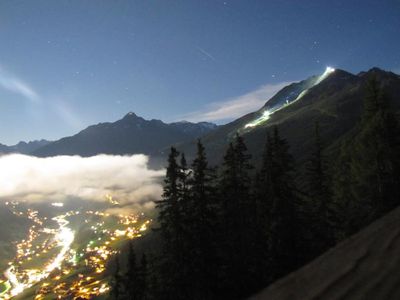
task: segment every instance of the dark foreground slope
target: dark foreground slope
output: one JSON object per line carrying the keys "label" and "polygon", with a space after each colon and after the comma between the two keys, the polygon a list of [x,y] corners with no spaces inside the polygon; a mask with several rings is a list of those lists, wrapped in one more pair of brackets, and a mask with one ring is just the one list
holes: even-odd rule
{"label": "dark foreground slope", "polygon": [[400,207],[378,220],[357,234],[344,241],[309,264],[272,285],[250,299],[255,300],[300,300],[322,299],[326,300],[333,299],[351,300],[364,299],[400,299]]}

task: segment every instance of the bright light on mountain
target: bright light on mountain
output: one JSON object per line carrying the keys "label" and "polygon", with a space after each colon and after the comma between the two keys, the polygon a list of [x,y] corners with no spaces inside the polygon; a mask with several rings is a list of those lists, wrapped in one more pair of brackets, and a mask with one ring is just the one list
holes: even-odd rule
{"label": "bright light on mountain", "polygon": [[[289,102],[290,101],[286,100],[285,104],[281,105],[270,110],[265,110],[261,116],[249,123],[244,126],[245,129],[253,128],[263,123],[269,119],[272,114],[301,99],[308,92],[309,88],[307,88],[300,92],[297,97],[293,101]],[[329,66],[327,66],[323,74],[318,77],[311,87],[313,87],[317,85],[325,79],[331,74],[335,71],[335,69]]]}
{"label": "bright light on mountain", "polygon": [[326,67],[325,71],[318,79],[315,83],[314,86],[318,84],[328,77],[329,75],[335,71],[335,69],[331,67],[327,66],[329,67]]}
{"label": "bright light on mountain", "polygon": [[251,128],[256,126],[260,124],[269,119],[271,112],[268,110],[267,110],[263,112],[263,114],[259,118],[252,122],[245,125],[245,128]]}
{"label": "bright light on mountain", "polygon": [[326,67],[325,73],[329,73],[328,74],[333,72],[336,70],[334,68],[327,66],[329,67]]}

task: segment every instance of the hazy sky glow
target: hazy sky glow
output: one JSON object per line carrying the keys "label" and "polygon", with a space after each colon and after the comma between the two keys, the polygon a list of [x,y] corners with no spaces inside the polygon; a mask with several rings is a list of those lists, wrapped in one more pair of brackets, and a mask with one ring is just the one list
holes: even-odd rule
{"label": "hazy sky glow", "polygon": [[[0,143],[12,144],[21,141],[41,138],[54,139],[75,133],[88,125],[104,121],[115,121],[131,110],[144,117],[173,121],[183,118],[224,122],[263,105],[263,97],[271,92],[272,87],[279,87],[284,83],[322,73],[327,65],[357,73],[375,66],[390,70],[400,71],[400,0],[337,1],[319,0],[302,1],[228,0],[177,0],[59,1],[47,0],[26,1],[2,0],[0,6]],[[251,101],[250,105],[242,105],[240,101]]]}

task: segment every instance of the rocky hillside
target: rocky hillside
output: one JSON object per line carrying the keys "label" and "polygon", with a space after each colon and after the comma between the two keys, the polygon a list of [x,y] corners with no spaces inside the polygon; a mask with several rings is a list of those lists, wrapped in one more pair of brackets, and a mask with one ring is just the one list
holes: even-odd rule
{"label": "rocky hillside", "polygon": [[318,299],[331,300],[337,299],[346,300],[376,299],[395,300],[400,299],[400,278],[398,273],[400,269],[400,208],[397,209],[372,224],[357,234],[344,241],[309,264],[272,285],[249,299],[254,300],[314,300]]}

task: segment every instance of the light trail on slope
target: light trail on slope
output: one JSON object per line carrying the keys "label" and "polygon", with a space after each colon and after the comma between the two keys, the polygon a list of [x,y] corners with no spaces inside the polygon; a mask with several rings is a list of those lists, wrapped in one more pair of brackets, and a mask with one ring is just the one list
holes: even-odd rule
{"label": "light trail on slope", "polygon": [[272,114],[271,111],[267,110],[265,110],[262,115],[262,116],[258,118],[252,122],[249,123],[245,125],[245,128],[250,128],[255,127],[264,122],[268,120],[269,119],[271,114]]}
{"label": "light trail on slope", "polygon": [[261,116],[251,122],[247,123],[244,127],[246,129],[250,129],[255,127],[263,123],[269,119],[272,114],[296,102],[301,99],[305,95],[306,95],[311,88],[317,85],[327,78],[330,74],[334,72],[336,70],[333,68],[328,66],[322,75],[318,77],[318,78],[314,84],[309,88],[302,91],[293,101],[289,102],[287,102],[283,105],[277,108],[275,108],[268,110],[264,110]]}

